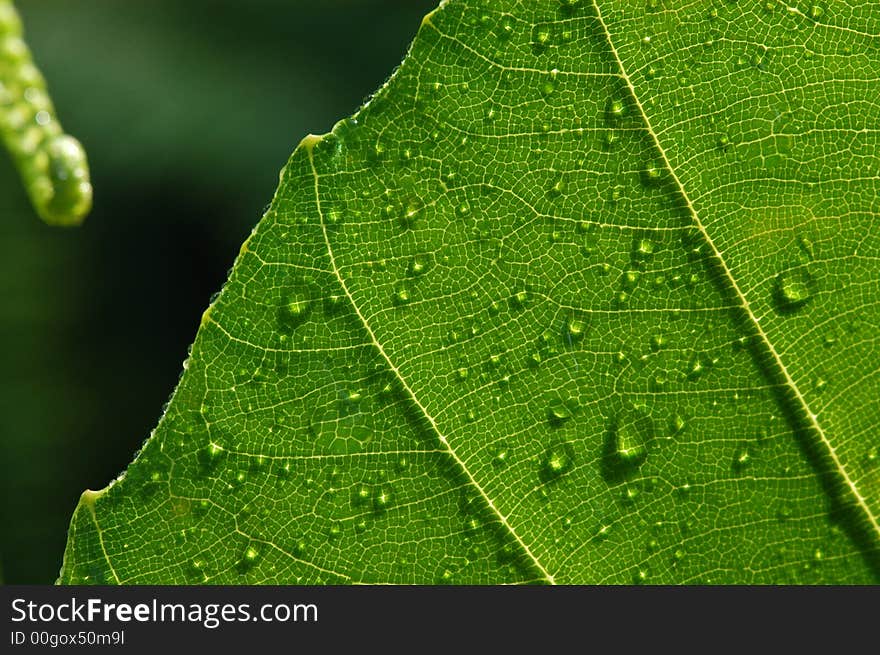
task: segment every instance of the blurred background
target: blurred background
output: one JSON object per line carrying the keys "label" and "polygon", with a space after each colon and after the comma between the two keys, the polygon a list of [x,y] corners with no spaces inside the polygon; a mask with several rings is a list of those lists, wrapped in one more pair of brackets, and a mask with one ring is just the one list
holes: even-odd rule
{"label": "blurred background", "polygon": [[224,281],[241,244],[271,200],[281,167],[304,134],[327,132],[337,120],[352,113],[386,78],[401,60],[423,17],[438,0],[152,0],[143,2],[18,0],[28,43],[46,79],[64,129],[82,141],[88,153],[95,194],[94,210],[80,229],[49,228],[36,218],[6,152],[0,153],[0,359],[0,566],[4,583],[52,583],[58,574],[71,514],[83,489],[100,489],[122,472],[154,425],[176,383],[203,310]]}

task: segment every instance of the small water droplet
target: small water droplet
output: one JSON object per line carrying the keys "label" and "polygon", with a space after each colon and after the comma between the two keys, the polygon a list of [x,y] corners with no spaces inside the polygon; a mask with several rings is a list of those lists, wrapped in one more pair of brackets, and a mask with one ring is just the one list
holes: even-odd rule
{"label": "small water droplet", "polygon": [[733,465],[735,470],[740,471],[746,468],[750,464],[752,457],[751,450],[747,444],[741,444],[735,453]]}
{"label": "small water droplet", "polygon": [[566,334],[569,341],[577,341],[583,337],[587,328],[586,321],[582,318],[576,316],[572,316],[568,318],[566,325]]}
{"label": "small water droplet", "polygon": [[566,187],[565,183],[561,178],[552,184],[548,191],[548,195],[551,197],[560,197],[565,191]]}
{"label": "small water droplet", "polygon": [[703,376],[712,365],[713,363],[712,359],[704,353],[694,353],[687,364],[686,373],[687,378],[691,380],[696,380]]}
{"label": "small water droplet", "polygon": [[677,434],[681,433],[684,429],[686,425],[686,421],[680,414],[676,413],[671,417],[670,422],[670,430],[671,434]]}
{"label": "small water droplet", "polygon": [[549,77],[545,80],[541,87],[541,92],[545,97],[553,94],[556,88],[557,82],[558,73],[559,73],[558,69],[552,69],[550,73]]}
{"label": "small water droplet", "polygon": [[651,165],[642,170],[641,176],[643,183],[647,186],[654,186],[659,183],[663,176],[663,170],[658,166]]}
{"label": "small water droplet", "polygon": [[411,260],[408,267],[408,273],[412,276],[420,276],[427,272],[430,264],[430,260],[428,256],[424,255],[416,255]]}
{"label": "small water droplet", "polygon": [[548,448],[543,457],[541,465],[541,477],[546,481],[557,479],[569,471],[573,464],[573,450],[571,445],[567,443],[559,443]]}
{"label": "small water droplet", "polygon": [[576,402],[572,399],[565,400],[561,399],[555,399],[550,402],[547,413],[549,422],[557,427],[562,425],[573,417],[576,407]]}
{"label": "small water droplet", "polygon": [[639,261],[644,261],[654,254],[656,247],[655,243],[651,240],[645,237],[635,239],[633,247],[633,258]]}
{"label": "small water droplet", "polygon": [[521,309],[525,308],[527,306],[529,299],[529,293],[524,290],[520,290],[514,294],[511,298],[511,304],[514,308]]}
{"label": "small water droplet", "polygon": [[244,571],[248,570],[256,564],[260,557],[260,552],[257,546],[253,544],[247,546],[241,557],[239,568]]}
{"label": "small water droplet", "polygon": [[409,303],[411,299],[410,291],[405,283],[398,283],[395,288],[392,297],[394,304],[399,305],[405,305]]}
{"label": "small water droplet", "polygon": [[392,501],[392,493],[390,488],[386,486],[382,486],[377,489],[373,499],[373,506],[375,511],[382,512],[388,509]]}
{"label": "small water droplet", "polygon": [[597,529],[595,535],[595,539],[599,541],[605,540],[610,536],[611,532],[611,526],[607,524],[601,524]]}
{"label": "small water droplet", "polygon": [[626,112],[626,106],[623,100],[619,98],[610,98],[607,103],[606,108],[606,113],[608,117],[615,119],[622,117]]}

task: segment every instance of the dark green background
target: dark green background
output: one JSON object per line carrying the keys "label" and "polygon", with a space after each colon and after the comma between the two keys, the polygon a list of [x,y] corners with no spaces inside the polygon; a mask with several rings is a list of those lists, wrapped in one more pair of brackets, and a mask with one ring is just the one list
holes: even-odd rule
{"label": "dark green background", "polygon": [[46,78],[64,128],[83,142],[90,157],[96,207],[81,229],[48,228],[35,218],[8,157],[0,155],[0,364],[0,565],[6,583],[50,583],[57,577],[70,516],[83,489],[100,489],[123,470],[157,421],[162,407],[174,387],[201,314],[226,277],[241,244],[273,195],[281,168],[302,135],[327,131],[337,119],[352,113],[400,61],[423,16],[437,0],[367,0],[155,1],[150,2],[19,0],[28,41]]}

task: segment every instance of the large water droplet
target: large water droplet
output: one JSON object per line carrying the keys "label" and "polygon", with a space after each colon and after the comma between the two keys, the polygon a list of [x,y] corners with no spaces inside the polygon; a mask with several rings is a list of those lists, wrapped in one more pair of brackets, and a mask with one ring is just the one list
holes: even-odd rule
{"label": "large water droplet", "polygon": [[291,330],[302,324],[306,319],[311,309],[311,302],[306,294],[299,292],[292,292],[285,297],[279,310],[279,321],[284,329]]}
{"label": "large water droplet", "polygon": [[795,268],[779,274],[776,278],[774,284],[774,297],[778,310],[782,312],[790,312],[801,308],[811,300],[815,292],[816,285],[814,279],[805,268]]}
{"label": "large water droplet", "polygon": [[654,435],[654,428],[652,418],[642,409],[633,407],[620,412],[611,422],[606,445],[604,461],[604,473],[606,478],[616,478],[623,477],[631,473],[643,464],[648,454],[648,446]]}

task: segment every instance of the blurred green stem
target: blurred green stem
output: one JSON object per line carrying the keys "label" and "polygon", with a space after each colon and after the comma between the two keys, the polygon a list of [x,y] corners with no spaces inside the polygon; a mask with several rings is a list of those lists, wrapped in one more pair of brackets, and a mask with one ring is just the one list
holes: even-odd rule
{"label": "blurred green stem", "polygon": [[30,51],[22,37],[23,33],[21,20],[11,0],[0,0],[0,136],[15,162],[34,209],[43,220],[52,225],[73,226],[80,225],[92,206],[92,189],[85,152],[79,141],[63,132],[47,90],[45,80],[33,62]]}

